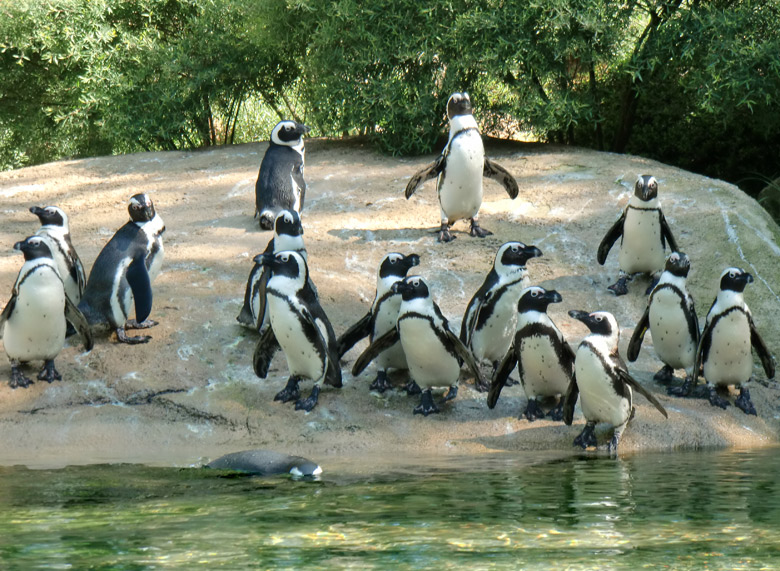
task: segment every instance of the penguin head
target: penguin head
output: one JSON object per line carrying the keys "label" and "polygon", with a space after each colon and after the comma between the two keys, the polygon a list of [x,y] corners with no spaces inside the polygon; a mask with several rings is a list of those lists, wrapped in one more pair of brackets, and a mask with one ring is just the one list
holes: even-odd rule
{"label": "penguin head", "polygon": [[319,477],[322,473],[322,468],[314,462],[301,458],[300,461],[291,466],[289,472],[294,479],[319,479]]}
{"label": "penguin head", "polygon": [[308,270],[305,259],[298,253],[294,251],[289,250],[279,252],[275,254],[269,253],[264,253],[256,256],[253,261],[268,267],[271,271],[273,276],[283,276],[291,279],[295,281],[306,281],[308,278]]}
{"label": "penguin head", "polygon": [[146,194],[140,193],[131,197],[128,207],[131,220],[136,223],[144,223],[153,219],[155,215],[155,211],[154,206],[150,198]]}
{"label": "penguin head", "polygon": [[30,236],[24,240],[14,244],[14,249],[22,252],[24,256],[25,261],[27,261],[39,258],[51,258],[51,251],[49,247],[43,239],[37,236]]}
{"label": "penguin head", "polygon": [[690,261],[687,255],[682,252],[672,252],[667,259],[664,270],[678,277],[687,277],[690,269]]}
{"label": "penguin head", "polygon": [[410,301],[414,299],[429,298],[429,291],[427,285],[421,276],[413,275],[414,276],[409,276],[398,282],[394,283],[391,289],[392,293],[401,293],[403,301]]}
{"label": "penguin head", "polygon": [[536,286],[532,286],[524,289],[521,293],[520,299],[518,302],[518,312],[535,311],[543,313],[547,311],[547,308],[550,303],[560,303],[562,299],[561,295],[556,290],[547,290],[541,287]]}
{"label": "penguin head", "polygon": [[276,216],[274,227],[276,236],[282,235],[295,237],[303,235],[303,230],[299,214],[293,210],[281,210]]}
{"label": "penguin head", "polygon": [[42,207],[34,206],[29,209],[31,213],[36,215],[43,226],[54,226],[66,228],[67,230],[69,221],[67,216],[63,210],[55,206],[50,206]]}
{"label": "penguin head", "polygon": [[309,132],[311,128],[306,125],[290,120],[285,120],[278,123],[272,130],[270,141],[274,144],[284,146],[297,146],[302,144],[302,139],[303,135]]}
{"label": "penguin head", "polygon": [[657,197],[658,183],[654,176],[648,175],[639,175],[639,176],[635,184],[634,195],[642,201],[649,201]]}
{"label": "penguin head", "polygon": [[405,255],[398,253],[388,253],[383,259],[379,267],[378,275],[379,279],[390,277],[404,278],[412,267],[419,265],[420,257],[416,254]]}
{"label": "penguin head", "polygon": [[727,290],[740,293],[743,292],[747,284],[752,283],[754,280],[753,276],[739,268],[732,267],[722,271],[720,283],[720,290],[723,291]]}
{"label": "penguin head", "polygon": [[582,322],[587,326],[592,334],[608,337],[611,337],[619,332],[618,324],[615,318],[611,313],[604,311],[599,311],[590,313],[580,310],[569,310],[569,316]]}
{"label": "penguin head", "polygon": [[472,115],[472,107],[469,95],[465,92],[455,92],[449,97],[447,104],[447,116],[450,120],[454,117],[461,115]]}
{"label": "penguin head", "polygon": [[528,260],[534,257],[541,257],[542,253],[538,248],[532,245],[526,245],[521,242],[507,242],[500,247],[497,253],[494,263],[494,267],[499,274],[510,273],[520,267],[525,267]]}

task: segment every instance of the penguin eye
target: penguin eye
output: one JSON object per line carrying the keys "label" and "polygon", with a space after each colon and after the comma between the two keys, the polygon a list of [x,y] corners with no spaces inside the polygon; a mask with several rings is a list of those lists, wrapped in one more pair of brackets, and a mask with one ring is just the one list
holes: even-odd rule
{"label": "penguin eye", "polygon": [[728,275],[729,275],[730,278],[733,278],[737,277],[737,273],[733,271],[730,271]]}
{"label": "penguin eye", "polygon": [[420,285],[420,281],[419,279],[415,279],[411,282],[414,287],[418,287]]}
{"label": "penguin eye", "polygon": [[515,253],[519,251],[519,247],[516,245],[514,245],[510,247],[511,251]]}
{"label": "penguin eye", "polygon": [[391,257],[389,261],[390,261],[391,264],[393,264],[397,263],[398,259],[394,257]]}
{"label": "penguin eye", "polygon": [[290,224],[293,222],[292,217],[291,215],[287,214],[284,217],[284,221],[289,224]]}
{"label": "penguin eye", "polygon": [[281,261],[286,263],[287,262],[289,261],[289,256],[288,254],[284,254],[280,256]]}
{"label": "penguin eye", "polygon": [[539,297],[540,293],[539,291],[535,290],[534,289],[531,293],[531,296],[535,298],[538,297]]}
{"label": "penguin eye", "polygon": [[595,321],[600,323],[601,322],[603,321],[603,316],[599,315],[598,315],[594,317]]}

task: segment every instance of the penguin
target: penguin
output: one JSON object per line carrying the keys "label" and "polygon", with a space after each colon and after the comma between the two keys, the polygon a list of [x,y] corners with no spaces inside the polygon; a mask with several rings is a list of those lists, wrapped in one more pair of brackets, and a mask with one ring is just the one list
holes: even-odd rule
{"label": "penguin", "polygon": [[465,362],[478,381],[482,382],[478,366],[470,352],[449,328],[448,322],[431,296],[426,283],[421,276],[413,275],[393,284],[392,291],[401,295],[401,302],[396,327],[374,340],[354,363],[352,373],[356,378],[371,361],[400,340],[414,385],[421,388],[421,402],[412,412],[426,416],[441,411],[432,398],[432,387],[450,386],[443,402],[451,400],[457,396],[461,363]]}
{"label": "penguin", "polygon": [[[258,317],[261,311],[260,305],[265,301],[265,290],[270,274],[270,269],[255,257],[253,267],[248,277],[242,309],[236,319],[240,324],[259,332],[263,326],[267,326],[268,321],[267,314],[263,322],[258,322]],[[284,251],[295,251],[302,255],[307,262],[307,254],[303,239],[304,232],[299,214],[294,210],[281,210],[276,216],[274,223],[274,235],[268,243],[262,254],[272,254]]]}
{"label": "penguin", "polygon": [[304,148],[303,135],[311,131],[309,126],[290,120],[280,122],[273,128],[268,147],[262,160],[255,189],[256,197],[256,205],[255,218],[259,218],[260,227],[265,230],[271,230],[278,212],[283,209],[293,210],[300,214],[303,208],[306,188],[304,177]]}
{"label": "penguin", "polygon": [[482,138],[476,121],[473,116],[469,93],[457,92],[451,95],[447,103],[447,115],[449,122],[449,137],[448,142],[441,154],[434,162],[415,173],[405,188],[405,196],[408,200],[421,184],[433,178],[437,178],[437,192],[441,209],[441,223],[438,241],[448,242],[456,238],[449,229],[457,221],[463,219],[471,220],[470,236],[484,237],[493,233],[479,226],[478,215],[483,199],[482,177],[493,178],[502,185],[512,200],[520,193],[516,180],[508,171],[485,156]]}
{"label": "penguin", "polygon": [[16,243],[14,249],[22,252],[25,261],[19,273],[9,300],[0,315],[0,335],[11,364],[11,378],[9,384],[11,388],[26,387],[33,383],[20,369],[21,364],[36,360],[44,360],[44,366],[36,378],[50,382],[63,379],[53,362],[64,346],[67,321],[79,332],[86,352],[93,348],[93,338],[86,319],[66,293],[60,274],[46,239],[36,235]]}
{"label": "penguin", "polygon": [[299,456],[290,455],[270,450],[256,449],[231,453],[220,457],[208,463],[205,467],[213,469],[244,473],[259,476],[269,476],[289,473],[294,478],[304,478],[317,479],[322,473],[322,468],[315,462]]}
{"label": "penguin", "polygon": [[42,227],[35,234],[42,238],[48,245],[63,282],[66,293],[74,304],[78,304],[84,291],[86,280],[83,265],[72,243],[69,228],[69,220],[67,214],[61,209],[55,206],[42,207],[34,206],[28,210],[38,217]]}
{"label": "penguin", "polygon": [[[147,319],[151,311],[153,296],[151,282],[160,269],[163,253],[161,236],[165,229],[164,223],[155,210],[151,199],[144,194],[137,194],[130,198],[129,208],[130,220],[118,230],[101,251],[94,263],[89,275],[84,293],[78,306],[92,327],[109,327],[115,331],[119,342],[131,344],[147,343],[151,336],[127,336],[126,329],[146,329],[158,323]],[[136,318],[131,320],[127,319],[132,302],[135,306]]]}
{"label": "penguin", "polygon": [[644,336],[648,329],[651,333],[655,352],[664,365],[654,376],[655,381],[667,385],[674,380],[674,369],[685,369],[687,379],[692,375],[700,336],[699,325],[693,299],[685,286],[690,268],[690,260],[684,252],[673,252],[669,256],[658,283],[650,294],[646,308],[633,333],[629,343],[627,357],[630,362],[635,362],[639,354]]}
{"label": "penguin", "polygon": [[618,323],[612,314],[604,311],[589,313],[585,311],[571,310],[569,316],[582,322],[589,328],[590,334],[581,341],[575,354],[574,377],[567,391],[564,404],[564,422],[568,425],[572,424],[575,405],[579,394],[583,414],[586,420],[586,425],[580,435],[576,437],[573,444],[584,448],[597,445],[595,427],[598,422],[606,422],[614,427],[613,435],[607,446],[608,453],[616,454],[622,434],[633,415],[632,390],[636,390],[648,400],[668,419],[668,414],[659,401],[630,375],[624,362],[618,352],[619,330]]}
{"label": "penguin", "polygon": [[[401,304],[401,294],[392,290],[392,286],[405,277],[410,269],[418,265],[420,259],[417,254],[404,255],[399,253],[388,253],[382,260],[377,271],[377,283],[375,297],[369,312],[348,329],[337,341],[338,355],[340,359],[361,339],[368,337],[370,343],[395,328]],[[396,342],[393,346],[385,350],[376,357],[378,370],[376,378],[370,386],[370,390],[375,390],[382,393],[391,388],[388,379],[387,370],[391,368],[398,369],[408,369],[406,358],[400,342]]]}
{"label": "penguin", "polygon": [[695,385],[701,370],[706,381],[710,404],[725,409],[729,403],[717,393],[718,389],[734,385],[741,390],[734,404],[747,414],[756,415],[747,384],[753,378],[753,361],[751,348],[756,351],[768,380],[774,378],[775,370],[774,359],[757,330],[749,308],[742,297],[746,285],[753,282],[753,276],[740,268],[732,267],[722,271],[719,291],[708,313],[698,347],[691,382],[683,384],[679,391],[671,391],[677,396],[687,396]]}
{"label": "penguin", "polygon": [[547,415],[553,420],[559,421],[563,420],[564,397],[572,380],[575,354],[560,331],[546,313],[549,303],[560,303],[563,297],[556,291],[533,286],[523,290],[517,305],[518,317],[516,331],[511,348],[507,352],[493,378],[488,397],[488,405],[491,409],[495,407],[501,391],[513,369],[517,366],[521,382],[528,401],[526,409],[522,414],[529,422],[544,418],[545,414],[538,402],[541,398],[554,397],[558,398],[558,403]]}
{"label": "penguin", "polygon": [[[526,264],[530,258],[543,256],[537,247],[519,242],[507,242],[498,249],[493,266],[479,289],[467,305],[461,325],[460,338],[464,345],[469,348],[478,363],[488,362],[492,365],[494,374],[500,362],[508,352],[516,328],[517,318],[517,304],[522,290],[529,286],[529,279],[526,269]],[[477,386],[480,391],[489,390],[489,385]]]}
{"label": "penguin", "polygon": [[[259,378],[266,378],[272,357],[279,348],[285,353],[290,376],[285,388],[275,395],[274,400],[283,402],[296,401],[295,410],[311,411],[317,405],[321,381],[337,388],[342,388],[342,376],[336,352],[336,340],[332,326],[309,283],[307,265],[303,256],[293,251],[284,251],[274,254],[262,254],[262,263],[269,267],[271,275],[266,286],[266,309],[269,314],[270,326],[263,331],[256,345],[253,357],[253,368]],[[302,379],[308,379],[315,383],[309,397],[301,399],[298,386]]]}
{"label": "penguin", "polygon": [[[628,292],[627,282],[634,274],[645,273],[654,277],[656,273],[663,269],[665,256],[664,251],[667,243],[671,251],[678,251],[677,244],[661,209],[660,203],[657,197],[658,181],[651,175],[640,175],[635,184],[634,192],[622,214],[609,230],[598,246],[597,259],[600,265],[604,265],[610,250],[619,237],[621,239],[618,259],[619,267],[619,280],[607,288],[617,296],[624,295]],[[646,293],[650,293],[654,284],[651,284]]]}

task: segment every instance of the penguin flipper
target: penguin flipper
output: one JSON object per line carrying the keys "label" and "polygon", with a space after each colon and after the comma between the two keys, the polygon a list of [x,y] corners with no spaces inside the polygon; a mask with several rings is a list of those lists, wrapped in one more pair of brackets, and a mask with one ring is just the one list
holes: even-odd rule
{"label": "penguin flipper", "polygon": [[649,327],[649,309],[650,305],[649,302],[633,333],[628,346],[627,357],[630,362],[634,362],[638,357],[641,347],[643,339]]}
{"label": "penguin flipper", "polygon": [[446,154],[441,154],[437,159],[413,175],[406,187],[405,192],[406,199],[409,199],[414,193],[420,185],[429,180],[437,177],[443,170],[445,163]]}
{"label": "penguin flipper", "polygon": [[86,351],[90,351],[93,347],[94,341],[91,329],[86,318],[74,303],[66,295],[65,304],[65,317],[68,322],[70,322],[80,335],[82,340],[83,345]]}
{"label": "penguin flipper", "polygon": [[755,326],[752,316],[748,315],[748,319],[750,327],[751,343],[752,346],[758,355],[768,379],[773,379],[775,374],[775,367],[774,360],[768,348],[759,334]]}
{"label": "penguin flipper", "polygon": [[15,307],[16,302],[17,298],[16,291],[14,290],[11,297],[0,315],[0,341],[3,337],[5,323],[11,316]]}
{"label": "penguin flipper", "polygon": [[662,212],[659,209],[659,214],[661,230],[662,245],[664,245],[664,241],[668,244],[671,252],[675,252],[679,250],[678,249],[676,242],[669,226]]}
{"label": "penguin flipper", "polygon": [[563,416],[563,420],[565,424],[570,426],[573,421],[574,412],[577,400],[579,395],[579,391],[575,375],[572,375],[572,378],[570,382],[566,393],[564,397]]}
{"label": "penguin flipper", "polygon": [[400,335],[397,328],[392,328],[380,337],[376,338],[358,358],[353,365],[352,374],[355,377],[361,374],[364,369],[382,352],[391,347],[400,340]]}
{"label": "penguin flipper", "polygon": [[629,374],[627,370],[620,368],[617,371],[619,378],[633,389],[641,394],[658,409],[665,418],[668,418],[668,414],[665,409],[657,399]]}
{"label": "penguin flipper", "polygon": [[619,218],[608,231],[599,245],[597,252],[597,260],[600,265],[604,265],[610,250],[619,237],[623,234],[623,226],[625,218],[625,209]]}
{"label": "penguin flipper", "polygon": [[455,334],[450,331],[445,322],[444,332],[446,336],[450,341],[452,347],[459,358],[463,361],[474,376],[477,386],[487,386],[482,376],[477,363],[472,353]]}
{"label": "penguin flipper", "polygon": [[689,333],[698,346],[701,336],[701,332],[699,328],[699,323],[693,299],[689,297],[688,301],[687,322]]}
{"label": "penguin flipper", "polygon": [[510,349],[507,353],[497,369],[492,381],[488,394],[487,403],[489,408],[493,409],[496,405],[500,395],[501,391],[506,384],[508,378],[518,361],[515,352],[514,347],[510,347]]}
{"label": "penguin flipper", "polygon": [[146,320],[151,312],[152,306],[153,296],[150,278],[146,267],[144,255],[135,258],[130,264],[126,272],[126,278],[133,294],[136,313],[136,321],[141,324]]}
{"label": "penguin flipper", "polygon": [[256,344],[253,356],[253,368],[256,375],[260,378],[266,379],[273,356],[280,347],[273,331],[272,327],[268,326],[262,333]]}
{"label": "penguin flipper", "polygon": [[371,313],[367,313],[358,321],[354,324],[343,334],[337,339],[337,353],[340,360],[356,343],[370,334],[371,330],[372,317]]}
{"label": "penguin flipper", "polygon": [[503,167],[485,157],[484,160],[483,173],[483,177],[493,179],[502,185],[511,199],[515,199],[519,193],[519,188],[516,179]]}

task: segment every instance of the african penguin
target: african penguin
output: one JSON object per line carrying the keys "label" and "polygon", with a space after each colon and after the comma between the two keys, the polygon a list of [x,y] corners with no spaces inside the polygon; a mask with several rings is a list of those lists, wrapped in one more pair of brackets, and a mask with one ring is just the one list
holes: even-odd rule
{"label": "african penguin", "polygon": [[[658,182],[653,176],[640,175],[634,187],[634,192],[620,217],[609,230],[599,245],[597,255],[598,264],[604,265],[610,250],[619,237],[621,239],[618,259],[619,267],[619,280],[607,288],[616,295],[625,295],[628,291],[627,282],[636,274],[641,273],[650,274],[653,278],[664,266],[664,250],[667,244],[672,252],[678,250],[675,240],[663,214],[657,196]],[[652,284],[647,291],[648,295],[652,289]]]}
{"label": "african penguin", "polygon": [[[337,341],[339,359],[362,339],[368,336],[370,343],[387,332],[395,328],[401,304],[401,294],[392,290],[392,286],[405,277],[410,269],[419,264],[419,256],[415,254],[405,255],[398,253],[388,253],[382,260],[377,271],[377,283],[375,297],[369,312],[347,330]],[[377,377],[369,388],[381,393],[391,388],[387,373],[388,369],[408,369],[407,363],[401,342],[397,342],[376,357],[377,367]]]}
{"label": "african penguin", "polygon": [[447,115],[449,122],[449,140],[442,153],[434,162],[417,172],[408,183],[404,195],[408,200],[419,186],[428,180],[437,178],[437,190],[441,211],[441,224],[438,238],[440,242],[449,242],[455,238],[448,229],[458,220],[467,219],[471,222],[470,236],[484,237],[493,233],[479,227],[478,216],[483,197],[482,178],[486,177],[494,179],[504,186],[511,199],[517,198],[519,190],[516,180],[507,170],[485,157],[483,141],[476,121],[472,114],[472,106],[468,93],[456,93],[451,94],[447,104]]}
{"label": "african penguin", "polygon": [[674,369],[685,369],[687,378],[692,375],[700,333],[698,321],[693,300],[686,287],[687,276],[690,268],[690,261],[687,255],[681,252],[672,252],[668,258],[658,283],[651,293],[646,308],[635,329],[629,343],[627,355],[629,361],[633,363],[637,359],[646,330],[650,330],[655,351],[664,366],[654,377],[658,383],[669,384],[674,378]]}
{"label": "african penguin", "polygon": [[66,322],[70,322],[81,335],[84,347],[88,351],[92,349],[93,339],[85,318],[65,292],[64,286],[47,242],[43,237],[35,235],[15,244],[14,249],[22,252],[25,261],[19,273],[8,302],[0,315],[0,335],[11,364],[10,388],[26,387],[33,382],[23,374],[20,368],[21,364],[35,360],[44,360],[44,366],[36,378],[50,382],[63,379],[55,367],[54,360],[63,348],[66,334]]}
{"label": "african penguin", "polygon": [[69,228],[69,220],[67,214],[61,209],[55,206],[48,206],[44,207],[32,206],[29,210],[38,217],[42,227],[35,233],[47,243],[63,282],[66,293],[74,304],[78,304],[81,298],[86,283],[85,272],[81,261],[72,243]]}
{"label": "african penguin", "polygon": [[273,128],[268,147],[262,160],[255,189],[256,195],[256,205],[255,218],[259,217],[260,227],[265,230],[271,230],[278,212],[283,209],[296,211],[299,215],[303,208],[306,188],[304,177],[304,148],[303,135],[310,131],[309,126],[289,120],[280,122]]}
{"label": "african penguin", "polygon": [[669,417],[662,405],[630,375],[618,352],[619,330],[618,323],[611,313],[601,311],[590,313],[585,311],[571,310],[568,315],[586,324],[591,333],[581,341],[575,354],[574,377],[565,397],[564,410],[564,422],[568,425],[572,424],[575,405],[579,394],[582,412],[586,420],[586,426],[572,444],[585,448],[596,445],[595,427],[598,422],[605,422],[614,427],[613,436],[606,447],[609,452],[615,454],[624,429],[633,415],[632,388],[644,396],[665,416]]}
{"label": "african penguin", "polygon": [[494,408],[503,387],[516,365],[528,401],[526,409],[523,414],[528,421],[544,418],[545,414],[538,401],[543,398],[554,397],[558,398],[558,404],[547,414],[552,419],[558,421],[563,419],[564,396],[573,378],[574,352],[565,340],[563,335],[547,314],[548,304],[561,302],[563,297],[556,291],[533,286],[523,290],[517,305],[518,317],[513,343],[497,370],[494,376],[488,397],[488,408]]}
{"label": "african penguin", "polygon": [[[493,368],[493,373],[509,350],[516,327],[517,319],[517,304],[522,290],[530,285],[526,265],[530,258],[542,256],[542,252],[533,245],[528,246],[520,242],[507,242],[498,249],[493,266],[479,289],[468,303],[461,325],[460,339],[471,351],[477,363],[488,362]],[[487,384],[483,386],[476,385],[478,390],[485,391],[489,388]]]}
{"label": "african penguin", "polygon": [[743,298],[744,287],[753,281],[752,275],[735,266],[722,271],[719,291],[707,315],[705,324],[697,350],[692,382],[684,384],[680,390],[672,393],[681,396],[687,396],[695,385],[701,370],[706,381],[711,404],[725,409],[730,403],[716,393],[719,388],[734,385],[740,388],[740,393],[734,404],[747,414],[757,415],[747,385],[753,376],[753,361],[751,349],[755,349],[768,379],[773,379],[775,371],[774,359],[757,330],[749,308]]}
{"label": "african penguin", "polygon": [[448,322],[431,296],[427,285],[421,276],[406,276],[392,286],[393,292],[401,294],[401,302],[396,327],[374,340],[355,362],[352,372],[353,376],[358,376],[372,360],[400,340],[408,364],[410,375],[416,386],[422,387],[421,404],[414,409],[414,413],[426,415],[441,412],[433,400],[432,387],[450,386],[444,401],[456,398],[461,364],[464,360],[477,380],[481,382],[479,369],[470,352],[449,328]]}
{"label": "african penguin", "polygon": [[[261,254],[262,263],[269,267],[271,275],[266,286],[266,303],[270,324],[261,334],[254,351],[253,362],[255,373],[261,378],[266,378],[271,360],[277,349],[281,347],[287,361],[290,376],[285,388],[275,395],[274,399],[283,402],[296,401],[295,410],[311,411],[317,405],[321,381],[339,389],[342,385],[342,378],[336,350],[336,341],[333,328],[310,285],[306,261],[302,255],[293,251],[284,251],[274,254]],[[300,397],[298,385],[304,378],[315,383],[310,396],[304,399]]]}
{"label": "african penguin", "polygon": [[[116,332],[118,341],[130,344],[146,343],[152,338],[148,336],[127,336],[126,329],[142,329],[154,326],[157,322],[147,319],[151,311],[153,296],[151,281],[159,270],[163,253],[161,236],[165,229],[162,220],[155,210],[151,200],[144,193],[132,196],[128,208],[131,219],[119,229],[104,247],[93,264],[79,308],[92,326],[102,328],[108,327]],[[132,304],[135,304],[136,318],[132,320],[127,319]]]}

